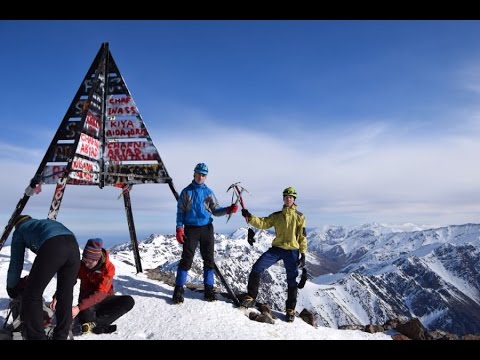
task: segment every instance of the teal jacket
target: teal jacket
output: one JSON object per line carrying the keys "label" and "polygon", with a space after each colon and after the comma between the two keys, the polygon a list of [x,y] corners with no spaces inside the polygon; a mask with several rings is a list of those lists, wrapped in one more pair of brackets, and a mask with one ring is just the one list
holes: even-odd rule
{"label": "teal jacket", "polygon": [[19,282],[23,268],[25,252],[26,249],[29,249],[36,254],[45,241],[53,237],[61,235],[74,235],[71,231],[62,224],[54,220],[46,219],[30,219],[24,221],[17,226],[12,236],[11,249],[11,255],[7,278],[7,288],[14,288]]}

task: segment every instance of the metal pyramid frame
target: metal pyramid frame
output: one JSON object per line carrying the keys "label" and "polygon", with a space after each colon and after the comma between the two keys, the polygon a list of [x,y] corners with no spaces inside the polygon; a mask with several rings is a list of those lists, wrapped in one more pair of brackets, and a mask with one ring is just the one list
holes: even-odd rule
{"label": "metal pyramid frame", "polygon": [[49,219],[56,219],[59,211],[66,185],[112,186],[121,187],[137,272],[142,272],[142,268],[131,205],[130,192],[133,185],[148,183],[167,183],[176,199],[178,194],[163,162],[150,136],[142,118],[122,76],[110,52],[108,43],[103,43],[71,103],[30,184],[27,188],[24,195],[19,201],[0,239],[0,250],[13,228],[13,222],[17,216],[21,214],[37,184],[57,184],[48,215]]}

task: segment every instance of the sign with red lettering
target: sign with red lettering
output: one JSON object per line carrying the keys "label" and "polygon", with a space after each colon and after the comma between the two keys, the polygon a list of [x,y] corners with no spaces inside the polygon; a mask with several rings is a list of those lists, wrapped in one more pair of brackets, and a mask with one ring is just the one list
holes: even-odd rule
{"label": "sign with red lettering", "polygon": [[106,122],[105,133],[107,138],[132,138],[147,137],[148,133],[145,127],[142,122],[135,117],[126,117],[116,118],[114,116],[107,118]]}
{"label": "sign with red lettering", "polygon": [[131,142],[111,142],[107,144],[106,149],[106,154],[107,158],[111,161],[137,161],[158,160],[159,156],[157,150],[151,142],[133,141]]}
{"label": "sign with red lettering", "polygon": [[100,169],[99,163],[91,161],[75,156],[72,162],[72,170],[69,178],[75,179],[82,180],[89,182],[98,183],[99,181]]}
{"label": "sign with red lettering", "polygon": [[94,184],[98,184],[99,182],[99,174],[97,173],[91,173],[79,171],[72,170],[69,176],[72,179],[81,180],[85,182],[85,183]]}
{"label": "sign with red lettering", "polygon": [[80,140],[77,147],[76,154],[80,154],[94,159],[100,159],[100,144],[99,140],[87,135],[81,132],[80,136]]}
{"label": "sign with red lettering", "polygon": [[107,97],[107,105],[106,103],[107,116],[123,116],[134,115],[138,113],[137,108],[131,96],[125,95],[111,95]]}
{"label": "sign with red lettering", "polygon": [[86,133],[91,136],[98,138],[101,124],[99,117],[95,115],[90,111],[88,111],[85,119],[84,128],[85,133]]}

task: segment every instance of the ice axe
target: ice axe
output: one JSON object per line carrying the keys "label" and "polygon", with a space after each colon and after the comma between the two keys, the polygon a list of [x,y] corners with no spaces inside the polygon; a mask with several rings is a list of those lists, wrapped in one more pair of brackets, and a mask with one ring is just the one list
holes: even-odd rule
{"label": "ice axe", "polygon": [[[247,191],[244,188],[239,186],[238,183],[237,183],[234,188],[236,189],[238,196],[238,200],[239,198],[242,209],[245,209],[245,207],[243,199],[241,195],[243,191]],[[250,245],[253,246],[253,244],[255,241],[255,232],[249,225],[248,227],[247,240]],[[247,224],[248,224],[248,220],[246,219]],[[241,188],[241,191],[239,191],[239,188]]]}
{"label": "ice axe", "polygon": [[[242,197],[242,194],[245,190],[245,192],[250,193],[245,188],[239,185],[240,182],[237,182],[233,184],[227,189],[227,193],[230,189],[233,189],[232,198],[232,203],[233,201],[233,195],[236,194],[237,198],[234,204],[238,204],[239,201],[242,208],[243,209],[245,209],[245,204]],[[254,236],[255,236],[255,232],[252,228],[248,227],[248,232],[247,239],[248,243],[252,246],[255,241]],[[226,221],[228,222],[229,217]],[[248,221],[246,218],[247,223],[248,225]]]}
{"label": "ice axe", "polygon": [[236,192],[237,196],[237,201],[238,199],[243,210],[245,207],[244,202],[242,196],[242,194],[245,190],[248,194],[248,191],[244,188],[242,186],[238,185],[240,183],[235,183],[234,186],[234,192]]}
{"label": "ice axe", "polygon": [[[242,196],[243,191],[249,192],[246,189],[239,185],[237,185],[241,182],[236,182],[228,187],[227,192],[233,189],[232,196],[232,205],[237,205],[240,201],[240,203],[243,209],[244,205],[243,201]],[[229,213],[227,219],[227,224],[232,215],[232,213]],[[235,201],[234,202],[234,198],[235,194],[237,197]]]}

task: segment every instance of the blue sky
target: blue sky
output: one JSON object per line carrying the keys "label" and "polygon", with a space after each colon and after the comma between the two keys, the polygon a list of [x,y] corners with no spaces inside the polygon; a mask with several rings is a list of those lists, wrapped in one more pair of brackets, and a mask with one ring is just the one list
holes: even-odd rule
{"label": "blue sky", "polygon": [[[0,156],[2,187],[0,206],[0,223],[5,224],[41,160],[102,42],[109,42],[111,51],[178,191],[191,182],[194,164],[205,161],[211,169],[206,183],[214,190],[221,205],[228,205],[231,198],[225,191],[232,182],[240,181],[252,194],[244,199],[251,213],[264,217],[282,206],[281,191],[289,185],[297,188],[299,210],[306,214],[308,226],[351,225],[372,222],[446,225],[476,222],[480,211],[480,173],[477,156],[480,146],[480,68],[479,21],[84,21],[4,21],[0,22],[1,119]],[[129,240],[122,200],[117,200],[119,189],[68,186],[58,219],[77,232],[81,243],[91,236],[100,236],[112,243]],[[153,233],[174,233],[176,203],[167,185],[138,185],[132,192],[133,209],[139,240]],[[25,212],[37,217],[46,217],[54,188],[51,184],[28,202]],[[240,215],[235,215],[226,225],[224,217],[214,219],[215,231],[227,233],[245,224]]]}

